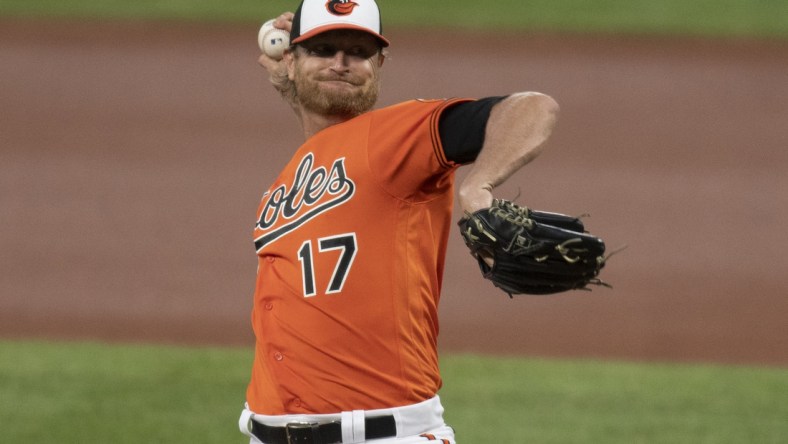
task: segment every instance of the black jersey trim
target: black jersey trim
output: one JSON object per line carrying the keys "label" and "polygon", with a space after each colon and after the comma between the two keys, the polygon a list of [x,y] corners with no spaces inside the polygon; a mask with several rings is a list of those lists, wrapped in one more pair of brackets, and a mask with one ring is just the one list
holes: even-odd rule
{"label": "black jersey trim", "polygon": [[448,99],[433,112],[430,118],[430,136],[431,136],[434,153],[441,166],[445,168],[452,168],[457,166],[457,164],[447,157],[445,149],[443,145],[440,129],[440,121],[441,123],[443,113],[448,109],[455,105],[465,103],[472,103],[472,99],[462,99],[456,98],[454,99]]}
{"label": "black jersey trim", "polygon": [[495,96],[468,102],[453,103],[446,107],[440,115],[439,126],[439,135],[443,149],[444,158],[449,162],[461,165],[471,163],[475,160],[482,148],[486,134],[486,128],[492,108],[508,96]]}

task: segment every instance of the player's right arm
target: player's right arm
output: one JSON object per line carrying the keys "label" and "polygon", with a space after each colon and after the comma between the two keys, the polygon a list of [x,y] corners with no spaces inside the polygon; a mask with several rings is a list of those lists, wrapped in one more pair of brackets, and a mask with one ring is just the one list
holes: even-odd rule
{"label": "player's right arm", "polygon": [[[295,98],[295,93],[292,82],[289,79],[285,60],[275,60],[263,53],[258,57],[258,62],[269,74],[269,79],[276,90],[281,94],[283,98],[293,109],[298,116],[300,107]],[[284,29],[287,33],[291,32],[294,14],[291,12],[285,12],[276,18],[273,24],[275,28]]]}

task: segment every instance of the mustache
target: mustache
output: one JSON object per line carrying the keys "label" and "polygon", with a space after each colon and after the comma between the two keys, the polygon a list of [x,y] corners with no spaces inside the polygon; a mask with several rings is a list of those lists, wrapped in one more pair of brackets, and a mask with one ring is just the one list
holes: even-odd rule
{"label": "mustache", "polygon": [[362,86],[364,83],[364,81],[356,76],[351,75],[347,74],[338,74],[335,73],[331,74],[322,74],[315,76],[315,81],[339,81],[348,83],[354,86]]}

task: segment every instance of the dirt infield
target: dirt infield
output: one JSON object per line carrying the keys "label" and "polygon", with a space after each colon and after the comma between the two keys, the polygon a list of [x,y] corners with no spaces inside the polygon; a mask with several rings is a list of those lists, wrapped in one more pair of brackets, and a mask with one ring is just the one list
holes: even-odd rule
{"label": "dirt infield", "polygon": [[[628,243],[628,249],[612,259],[603,275],[616,289],[511,299],[482,280],[456,234],[451,240],[442,303],[441,339],[444,350],[559,356],[788,365],[788,259],[785,229],[788,209],[788,44],[768,42],[530,36],[440,35],[393,30],[391,56],[384,71],[383,105],[414,97],[485,96],[532,89],[552,95],[562,106],[562,119],[547,152],[498,191],[502,195],[536,207],[575,214],[592,213],[587,225],[614,247]],[[251,231],[259,196],[299,142],[296,121],[272,91],[256,62],[256,26],[25,22],[0,20],[0,246],[0,337],[57,337],[223,344],[251,344],[249,317],[255,268]]]}

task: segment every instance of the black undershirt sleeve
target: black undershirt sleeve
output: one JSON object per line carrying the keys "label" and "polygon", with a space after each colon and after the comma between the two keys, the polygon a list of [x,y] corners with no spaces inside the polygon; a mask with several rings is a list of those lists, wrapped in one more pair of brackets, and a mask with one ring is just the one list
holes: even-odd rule
{"label": "black undershirt sleeve", "polygon": [[481,149],[484,141],[487,121],[493,106],[503,100],[506,96],[491,97],[469,102],[464,102],[451,106],[442,112],[439,121],[439,134],[446,158],[458,164],[466,164],[471,163],[475,160]]}

